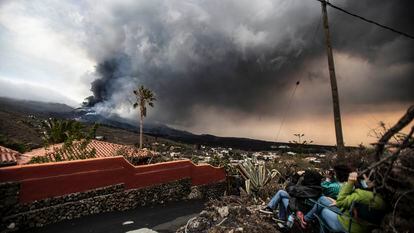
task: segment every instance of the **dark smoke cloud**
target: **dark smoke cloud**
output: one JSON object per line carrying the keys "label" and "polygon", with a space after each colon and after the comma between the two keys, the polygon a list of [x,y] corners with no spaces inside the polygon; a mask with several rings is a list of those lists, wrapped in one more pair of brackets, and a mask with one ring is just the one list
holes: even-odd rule
{"label": "dark smoke cloud", "polygon": [[91,107],[99,103],[111,100],[112,93],[118,91],[117,88],[116,81],[129,75],[131,71],[131,67],[130,60],[128,56],[124,54],[120,54],[120,55],[112,57],[111,59],[106,60],[98,65],[96,68],[96,72],[99,76],[99,78],[94,80],[91,84],[91,90],[93,95],[86,98],[84,105],[88,107]]}
{"label": "dark smoke cloud", "polygon": [[[308,83],[328,83],[323,34],[320,19],[320,4],[315,1],[257,1],[185,1],[139,1],[126,5],[122,4],[111,6],[111,11],[103,16],[91,14],[89,35],[91,39],[89,52],[100,62],[96,70],[97,79],[91,83],[93,96],[89,98],[89,104],[101,108],[116,108],[130,98],[132,89],[139,84],[144,84],[154,91],[158,97],[155,120],[176,124],[191,124],[195,109],[211,108],[229,110],[239,114],[280,116],[280,109],[284,108],[294,85],[298,79],[303,79],[301,88],[309,88]],[[363,77],[348,77],[346,72],[338,74],[339,82],[345,82],[344,89],[340,89],[345,104],[382,104],[414,101],[413,87],[414,47],[413,41],[360,21],[333,9],[328,9],[331,22],[334,51],[367,64],[369,69],[360,73]],[[372,1],[355,1],[337,4],[349,10],[413,34],[412,1]],[[305,111],[316,103],[323,106],[322,112],[331,112],[328,100],[303,97],[301,105]],[[309,67],[317,60],[320,67]]]}
{"label": "dark smoke cloud", "polygon": [[[339,49],[370,60],[372,62],[380,61],[383,65],[390,65],[394,63],[414,62],[414,50],[413,41],[382,28],[365,22],[333,9],[332,8],[330,13],[332,20],[331,24],[335,45]],[[414,22],[414,16],[412,12],[414,9],[414,3],[411,1],[374,1],[347,1],[346,4],[337,2],[336,5],[343,5],[343,8],[348,9],[353,12],[383,24],[412,35],[414,34],[413,24]],[[392,51],[383,51],[386,47],[393,46]]]}

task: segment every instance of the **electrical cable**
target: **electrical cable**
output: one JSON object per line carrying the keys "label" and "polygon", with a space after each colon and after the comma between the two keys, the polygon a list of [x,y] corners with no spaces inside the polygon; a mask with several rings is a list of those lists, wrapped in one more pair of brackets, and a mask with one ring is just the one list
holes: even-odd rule
{"label": "electrical cable", "polygon": [[284,115],[282,119],[282,121],[279,128],[276,139],[276,142],[278,142],[279,135],[282,127],[284,123],[288,110],[289,111],[292,100],[297,88],[300,83],[300,81],[297,81],[293,91],[290,97],[287,108]]}
{"label": "electrical cable", "polygon": [[[277,133],[276,140],[275,142],[278,142],[279,136],[283,125],[287,114],[290,108],[291,103],[294,96],[297,88],[301,81],[302,77],[301,75],[298,81],[297,81],[293,91],[289,99],[288,105],[284,113],[281,124],[280,125],[279,129]],[[311,41],[314,42],[318,31],[321,23],[322,18],[322,14],[317,24],[316,30],[314,32],[313,37]]]}
{"label": "electrical cable", "polygon": [[376,22],[358,15],[350,12],[335,5],[333,5],[333,4],[323,0],[315,0],[322,3],[326,3],[329,6],[335,9],[352,16],[360,19],[366,22],[376,25],[380,27],[388,30],[406,37],[412,39],[414,39],[414,36],[410,35],[406,33],[392,28]]}

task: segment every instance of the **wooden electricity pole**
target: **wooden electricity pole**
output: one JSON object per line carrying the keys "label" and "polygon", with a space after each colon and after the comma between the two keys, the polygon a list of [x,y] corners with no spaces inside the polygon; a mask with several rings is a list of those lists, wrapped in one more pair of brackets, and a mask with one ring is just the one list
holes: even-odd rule
{"label": "wooden electricity pole", "polygon": [[344,156],[344,146],[342,130],[340,110],[338,90],[335,72],[334,62],[332,53],[332,49],[330,39],[328,20],[326,5],[326,0],[321,0],[323,18],[323,22],[325,35],[327,54],[330,78],[332,94],[333,104],[334,119],[336,136],[337,148],[337,152],[339,156]]}

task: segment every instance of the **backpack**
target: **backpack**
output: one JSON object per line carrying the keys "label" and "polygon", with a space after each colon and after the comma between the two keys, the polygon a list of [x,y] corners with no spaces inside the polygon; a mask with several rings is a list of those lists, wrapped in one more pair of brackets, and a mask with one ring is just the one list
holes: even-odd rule
{"label": "backpack", "polygon": [[287,187],[286,191],[287,191],[290,197],[289,202],[289,209],[292,211],[299,211],[306,212],[310,210],[311,208],[312,207],[305,203],[305,200],[310,198],[313,199],[318,199],[322,194],[322,189],[320,186],[312,185],[307,186],[301,185],[295,185]]}

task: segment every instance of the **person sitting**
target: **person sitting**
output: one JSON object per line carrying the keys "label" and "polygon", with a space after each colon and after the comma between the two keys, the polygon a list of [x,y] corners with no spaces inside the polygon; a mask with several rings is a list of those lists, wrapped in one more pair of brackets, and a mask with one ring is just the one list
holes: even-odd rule
{"label": "person sitting", "polygon": [[[341,187],[342,183],[346,181],[347,175],[349,174],[350,170],[347,166],[343,165],[338,165],[331,169],[326,173],[325,179],[321,182],[322,192],[325,197],[329,197],[335,199],[336,199]],[[339,177],[340,179],[337,178]]]}
{"label": "person sitting", "polygon": [[288,193],[294,193],[292,194],[299,193],[305,195],[318,196],[322,193],[320,185],[322,177],[319,173],[313,170],[308,170],[303,173],[303,175],[296,184],[291,184],[287,186],[287,191],[283,190],[279,190],[272,198],[265,208],[259,211],[263,213],[272,214],[275,209],[279,206],[279,211],[278,218],[281,220],[286,220],[287,216],[289,201],[292,197]]}
{"label": "person sitting", "polygon": [[[359,233],[370,232],[373,225],[355,215],[350,215],[351,210],[355,211],[355,204],[367,206],[370,212],[375,213],[373,211],[384,212],[386,205],[381,196],[370,191],[362,189],[357,181],[357,172],[351,172],[348,178],[348,182],[343,185],[336,201],[335,200],[330,203],[330,207],[323,208],[318,215],[329,227],[333,232],[342,232]],[[336,208],[340,209],[343,214],[339,214],[335,211],[333,211],[332,206],[336,206]]]}
{"label": "person sitting", "polygon": [[[351,169],[346,165],[339,164],[334,166],[332,171],[328,172],[325,180],[321,183],[323,196],[320,197],[317,202],[323,205],[314,204],[311,210],[304,215],[300,210],[296,214],[300,222],[302,228],[306,228],[308,222],[314,220],[315,218],[314,214],[319,214],[323,207],[324,206],[330,206],[336,199],[340,191],[342,185],[347,181],[348,175],[350,173]],[[336,207],[331,207],[334,208]]]}

